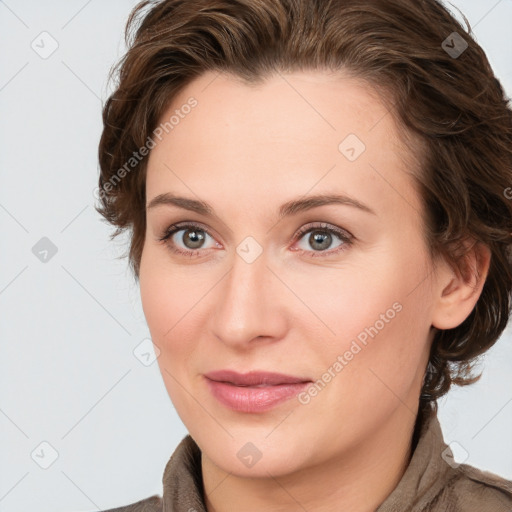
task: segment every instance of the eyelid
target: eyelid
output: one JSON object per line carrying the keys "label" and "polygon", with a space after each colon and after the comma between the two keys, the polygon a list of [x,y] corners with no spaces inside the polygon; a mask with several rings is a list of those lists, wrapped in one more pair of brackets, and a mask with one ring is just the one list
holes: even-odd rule
{"label": "eyelid", "polygon": [[[160,231],[160,236],[157,235],[157,241],[165,243],[169,236],[170,231],[191,228],[195,228],[205,232],[209,236],[215,240],[217,246],[224,246],[224,241],[221,236],[217,234],[217,231],[204,224],[200,221],[191,219],[187,219],[182,221],[178,221],[164,227],[162,231]],[[208,249],[197,249],[198,252],[200,250],[205,251]],[[231,231],[228,227],[228,230],[231,234]]]}
{"label": "eyelid", "polygon": [[174,232],[188,228],[198,228],[206,233],[206,234],[215,239],[217,237],[212,232],[212,230],[205,225],[200,222],[196,221],[181,221],[172,224],[164,229],[163,234],[157,238],[161,241],[163,241],[170,236],[170,233],[174,231]]}
{"label": "eyelid", "polygon": [[316,229],[320,231],[323,230],[330,232],[333,232],[343,240],[351,240],[356,239],[351,233],[344,229],[336,226],[332,224],[324,222],[313,222],[305,225],[298,229],[294,237],[295,238],[303,235],[307,233]]}

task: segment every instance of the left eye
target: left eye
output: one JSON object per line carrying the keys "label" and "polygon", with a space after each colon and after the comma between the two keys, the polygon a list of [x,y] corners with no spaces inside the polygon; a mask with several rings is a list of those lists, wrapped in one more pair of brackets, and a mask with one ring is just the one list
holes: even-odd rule
{"label": "left eye", "polygon": [[[304,241],[312,247],[317,251],[322,251],[330,248],[333,242],[333,235],[339,238],[337,234],[324,230],[314,229],[316,230],[311,230],[307,233],[310,233],[306,239],[305,234],[301,236],[300,240]],[[339,246],[344,242],[341,239]],[[302,247],[303,250],[309,250],[306,248]]]}
{"label": "left eye", "polygon": [[[310,256],[317,256],[318,253],[335,253],[345,249],[351,242],[351,238],[349,234],[339,229],[335,229],[324,224],[317,226],[310,226],[301,229],[298,234],[299,242],[304,241],[308,246],[313,248],[313,252]],[[311,252],[308,248],[299,245],[300,251]],[[332,244],[335,238],[339,239],[339,244],[332,248]],[[310,235],[308,237],[304,236],[308,234]],[[328,251],[329,248],[333,249]]]}

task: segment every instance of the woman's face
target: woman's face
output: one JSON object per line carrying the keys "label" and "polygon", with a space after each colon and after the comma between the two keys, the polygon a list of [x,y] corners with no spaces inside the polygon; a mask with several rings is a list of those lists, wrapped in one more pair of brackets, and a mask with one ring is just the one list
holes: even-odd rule
{"label": "woman's face", "polygon": [[[411,177],[412,163],[399,144],[399,131],[391,115],[368,87],[353,79],[316,72],[272,76],[261,86],[248,86],[228,76],[206,73],[186,87],[160,121],[167,122],[150,154],[147,172],[147,229],[140,269],[140,284],[143,307],[154,344],[161,350],[158,360],[166,388],[185,426],[209,459],[219,467],[234,474],[256,476],[281,475],[353,453],[382,431],[395,432],[403,423],[413,424],[430,345],[435,283],[422,233],[422,206]],[[284,385],[286,379],[242,381],[228,375],[212,374],[224,370],[245,374],[258,371],[284,374],[303,383]],[[209,205],[210,213],[191,207],[200,201]],[[179,223],[176,232],[161,242],[171,226]]]}

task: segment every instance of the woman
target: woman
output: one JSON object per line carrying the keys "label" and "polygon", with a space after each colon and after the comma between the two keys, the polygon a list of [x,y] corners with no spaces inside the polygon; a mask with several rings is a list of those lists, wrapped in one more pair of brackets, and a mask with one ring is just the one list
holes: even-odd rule
{"label": "woman", "polygon": [[505,190],[512,185],[512,113],[482,49],[444,7],[434,0],[163,0],[138,4],[127,23],[127,35],[137,28],[119,68],[119,83],[104,107],[104,129],[100,144],[99,212],[120,231],[131,230],[130,263],[140,286],[143,307],[167,391],[190,435],[181,442],[165,468],[163,494],[115,510],[134,511],[352,511],[512,511],[512,482],[456,461],[442,437],[435,401],[454,385],[474,383],[471,363],[493,345],[503,331],[510,315],[512,204]]}

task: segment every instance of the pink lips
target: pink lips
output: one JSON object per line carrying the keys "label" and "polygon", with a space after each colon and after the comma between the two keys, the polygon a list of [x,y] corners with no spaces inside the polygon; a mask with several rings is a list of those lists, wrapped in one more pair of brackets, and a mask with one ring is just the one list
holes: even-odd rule
{"label": "pink lips", "polygon": [[214,397],[224,405],[236,411],[251,413],[264,412],[291,398],[299,393],[310,384],[312,380],[276,373],[255,371],[243,374],[228,370],[222,370],[205,374],[207,384]]}

